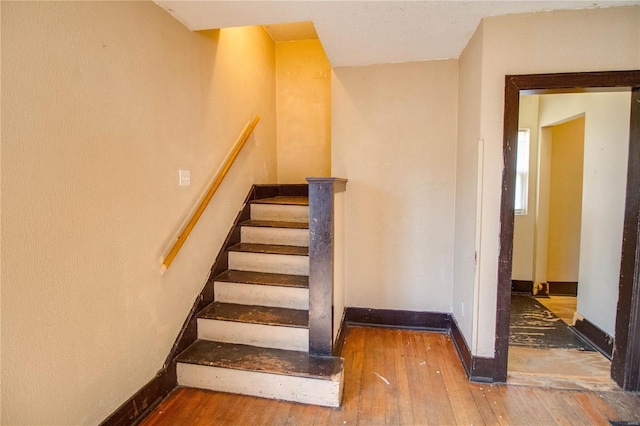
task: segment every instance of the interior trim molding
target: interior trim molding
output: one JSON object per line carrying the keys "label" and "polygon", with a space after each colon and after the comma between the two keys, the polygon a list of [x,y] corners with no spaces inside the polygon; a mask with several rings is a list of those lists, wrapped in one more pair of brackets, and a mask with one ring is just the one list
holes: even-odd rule
{"label": "interior trim molding", "polygon": [[337,336],[333,345],[332,354],[334,356],[340,356],[346,337],[348,326],[345,320],[346,316],[346,307],[342,313],[341,321],[339,326],[339,330]]}
{"label": "interior trim molding", "polygon": [[614,338],[602,330],[594,324],[585,318],[577,319],[573,327],[576,332],[582,337],[587,340],[606,356],[611,360],[613,356]]}
{"label": "interior trim molding", "polygon": [[492,383],[496,381],[493,376],[494,368],[494,358],[490,358],[473,356],[453,316],[451,319],[451,334],[454,345],[465,370],[470,381],[475,382],[488,383]]}
{"label": "interior trim molding", "polygon": [[511,290],[512,292],[525,293],[533,295],[534,284],[533,281],[527,280],[512,280]]}
{"label": "interior trim molding", "polygon": [[345,320],[348,325],[373,325],[381,327],[403,328],[414,329],[429,330],[443,332],[448,332],[451,328],[451,315],[447,313],[413,311],[363,308],[357,307],[347,307],[345,313]]}
{"label": "interior trim molding", "polygon": [[578,282],[558,281],[548,281],[549,293],[551,295],[576,296],[577,296]]}
{"label": "interior trim molding", "polygon": [[157,375],[117,409],[108,417],[100,423],[100,426],[123,426],[136,425],[140,422],[157,407],[162,400],[172,391],[175,386],[172,387],[170,381],[167,381],[167,369],[162,369]]}

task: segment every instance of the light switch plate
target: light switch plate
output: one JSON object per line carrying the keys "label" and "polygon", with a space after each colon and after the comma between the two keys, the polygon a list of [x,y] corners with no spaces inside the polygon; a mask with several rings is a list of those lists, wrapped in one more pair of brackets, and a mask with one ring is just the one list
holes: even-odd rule
{"label": "light switch plate", "polygon": [[190,184],[190,170],[186,170],[180,169],[179,172],[179,185],[182,186],[189,186]]}

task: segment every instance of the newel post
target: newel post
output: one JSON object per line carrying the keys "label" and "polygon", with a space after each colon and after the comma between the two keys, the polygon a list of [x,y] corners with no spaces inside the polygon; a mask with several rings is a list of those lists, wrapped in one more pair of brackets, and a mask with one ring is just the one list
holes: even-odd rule
{"label": "newel post", "polygon": [[309,230],[310,234],[309,249],[309,354],[319,356],[331,356],[333,345],[333,306],[334,266],[335,238],[335,194],[346,190],[347,179],[329,177],[331,178],[306,178],[309,185]]}

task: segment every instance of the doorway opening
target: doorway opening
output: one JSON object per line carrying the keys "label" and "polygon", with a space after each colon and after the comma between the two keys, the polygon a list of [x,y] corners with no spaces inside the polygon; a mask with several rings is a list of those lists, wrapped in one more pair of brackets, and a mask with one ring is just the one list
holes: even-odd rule
{"label": "doorway opening", "polygon": [[[588,321],[603,337],[595,341],[611,341],[614,333],[624,209],[629,130],[630,91],[568,94],[520,95],[519,134],[525,126],[532,137],[529,144],[518,143],[517,151],[513,262],[512,279],[529,280],[529,293],[512,293],[510,329],[509,383],[522,384],[542,383],[551,387],[616,389],[616,384],[610,378],[611,347],[600,347],[574,325]],[[528,194],[528,208],[518,210],[520,194]],[[519,184],[527,170],[528,182]],[[528,155],[530,161],[526,165],[520,164]]]}
{"label": "doorway opening", "polygon": [[501,220],[496,329],[494,380],[504,382],[507,378],[507,367],[509,351],[509,323],[511,307],[511,292],[513,263],[514,209],[516,162],[515,154],[517,141],[520,94],[540,94],[615,91],[631,91],[631,107],[629,127],[628,166],[626,181],[622,244],[618,251],[620,262],[616,308],[611,376],[624,390],[640,391],[640,252],[638,243],[640,219],[640,71],[609,72],[506,76],[504,136],[504,166],[501,205]]}

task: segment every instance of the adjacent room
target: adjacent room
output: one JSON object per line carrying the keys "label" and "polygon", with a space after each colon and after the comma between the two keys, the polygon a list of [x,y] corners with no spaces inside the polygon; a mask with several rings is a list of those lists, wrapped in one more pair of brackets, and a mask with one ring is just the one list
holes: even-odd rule
{"label": "adjacent room", "polygon": [[595,93],[576,93],[533,95],[523,95],[520,100],[519,134],[517,159],[513,276],[512,321],[509,371],[512,383],[540,381],[565,387],[615,386],[610,376],[620,271],[627,168],[629,144],[630,91],[607,92],[604,88]]}

